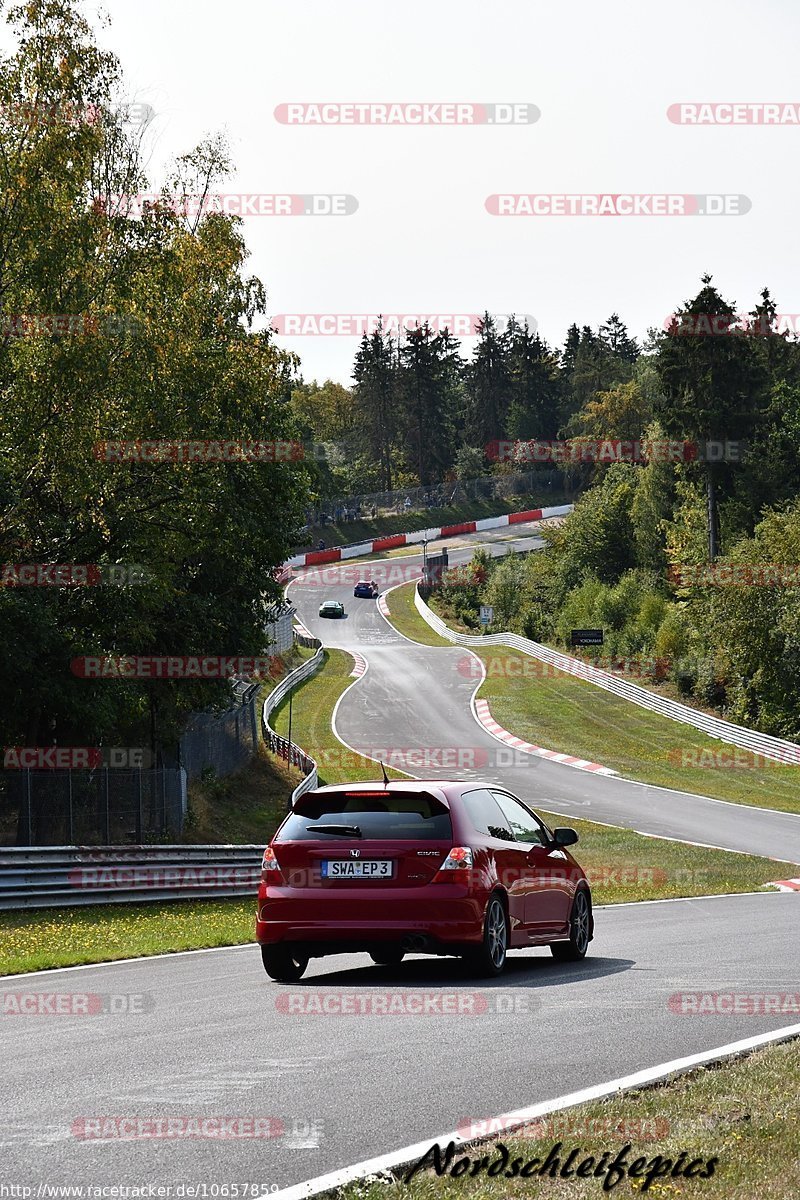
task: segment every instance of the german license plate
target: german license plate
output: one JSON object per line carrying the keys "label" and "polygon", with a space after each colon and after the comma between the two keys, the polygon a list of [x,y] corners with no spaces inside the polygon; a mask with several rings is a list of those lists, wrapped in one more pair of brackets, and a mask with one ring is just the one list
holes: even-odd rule
{"label": "german license plate", "polygon": [[391,878],[393,873],[393,865],[391,861],[385,860],[323,860],[322,865],[322,877],[329,879],[382,879]]}

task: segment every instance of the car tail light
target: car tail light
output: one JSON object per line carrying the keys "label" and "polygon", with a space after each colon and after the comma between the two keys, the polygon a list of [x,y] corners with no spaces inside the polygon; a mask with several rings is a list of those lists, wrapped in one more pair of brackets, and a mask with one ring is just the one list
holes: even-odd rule
{"label": "car tail light", "polygon": [[439,869],[439,873],[448,872],[448,881],[458,881],[461,875],[465,876],[472,870],[474,863],[472,849],[467,847],[453,847]]}
{"label": "car tail light", "polygon": [[266,848],[263,858],[261,873],[262,882],[267,883],[276,883],[282,879],[280,868],[274,850],[271,846]]}

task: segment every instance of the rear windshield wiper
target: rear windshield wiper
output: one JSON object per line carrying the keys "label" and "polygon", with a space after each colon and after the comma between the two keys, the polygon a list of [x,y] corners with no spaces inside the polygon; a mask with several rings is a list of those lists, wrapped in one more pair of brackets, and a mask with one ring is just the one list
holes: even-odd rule
{"label": "rear windshield wiper", "polygon": [[328,824],[329,825],[310,825],[306,827],[307,832],[317,832],[334,834],[344,836],[362,837],[362,830],[357,826]]}

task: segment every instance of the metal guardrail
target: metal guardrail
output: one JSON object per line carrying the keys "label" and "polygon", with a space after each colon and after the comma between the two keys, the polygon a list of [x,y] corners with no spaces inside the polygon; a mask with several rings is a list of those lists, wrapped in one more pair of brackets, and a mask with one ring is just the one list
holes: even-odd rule
{"label": "metal guardrail", "polygon": [[[69,908],[108,904],[244,897],[254,898],[260,881],[263,845],[198,846],[182,845],[99,847],[53,846],[0,848],[0,911]],[[278,684],[263,704],[264,735],[271,749],[305,772],[305,778],[292,795],[291,805],[304,793],[318,785],[317,763],[300,748],[277,734],[269,725],[269,715],[299,683],[312,676],[325,660],[321,646],[315,655]]]}
{"label": "metal guardrail", "polygon": [[263,845],[209,846],[163,845],[158,846],[100,847],[17,847],[0,849],[0,910],[48,909],[148,901],[167,901],[237,897],[254,898],[259,884]]}
{"label": "metal guardrail", "polygon": [[417,610],[430,627],[441,636],[458,645],[480,647],[501,645],[518,650],[567,673],[581,678],[613,694],[670,719],[690,726],[717,740],[749,750],[778,763],[800,765],[800,745],[734,724],[663,697],[577,659],[512,633],[488,635],[465,635],[452,630],[429,608],[417,590],[415,600]]}
{"label": "metal guardrail", "polygon": [[269,722],[270,715],[298,684],[311,677],[324,663],[324,652],[320,644],[315,655],[281,681],[265,699],[263,713],[264,736],[270,750],[284,758],[288,764],[296,766],[303,770],[305,778],[292,794],[290,806],[292,807],[302,795],[318,786],[318,767],[316,761],[300,747],[277,734],[272,728]]}

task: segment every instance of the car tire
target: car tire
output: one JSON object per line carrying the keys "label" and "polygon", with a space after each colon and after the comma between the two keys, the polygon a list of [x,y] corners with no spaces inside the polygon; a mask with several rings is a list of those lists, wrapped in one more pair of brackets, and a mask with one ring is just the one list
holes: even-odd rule
{"label": "car tire", "polygon": [[405,956],[405,951],[400,947],[388,947],[378,951],[371,951],[370,956],[376,965],[386,967],[392,967],[399,966]]}
{"label": "car tire", "polygon": [[562,962],[581,961],[586,955],[590,939],[591,917],[591,906],[587,892],[582,888],[576,893],[570,919],[570,937],[568,941],[554,943],[550,945],[551,953],[556,960]]}
{"label": "car tire", "polygon": [[267,974],[277,982],[294,982],[300,979],[306,970],[309,960],[308,956],[300,953],[291,946],[283,945],[262,945],[261,949],[263,966]]}
{"label": "car tire", "polygon": [[494,894],[489,900],[484,921],[483,939],[480,947],[469,952],[466,957],[473,969],[482,977],[497,977],[503,972],[506,963],[509,938],[508,919],[502,899],[498,894]]}

